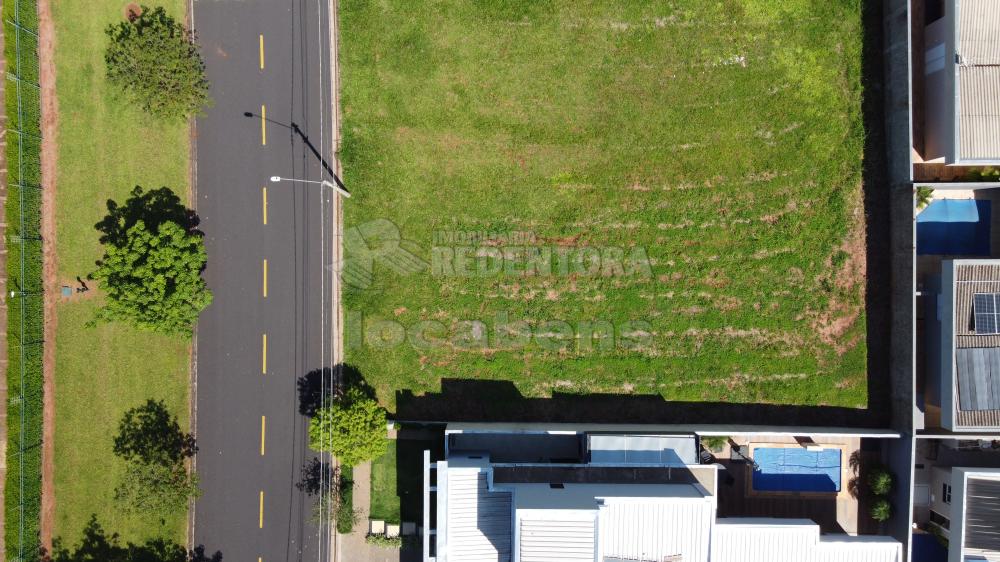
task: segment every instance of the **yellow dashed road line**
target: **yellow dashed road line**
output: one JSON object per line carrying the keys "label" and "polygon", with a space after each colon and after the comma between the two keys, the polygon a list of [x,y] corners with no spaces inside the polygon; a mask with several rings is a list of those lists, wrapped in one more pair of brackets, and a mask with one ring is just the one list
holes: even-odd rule
{"label": "yellow dashed road line", "polygon": [[263,333],[262,338],[262,373],[266,375],[267,369],[267,335]]}
{"label": "yellow dashed road line", "polygon": [[261,135],[262,145],[266,145],[266,106],[262,104],[261,109]]}

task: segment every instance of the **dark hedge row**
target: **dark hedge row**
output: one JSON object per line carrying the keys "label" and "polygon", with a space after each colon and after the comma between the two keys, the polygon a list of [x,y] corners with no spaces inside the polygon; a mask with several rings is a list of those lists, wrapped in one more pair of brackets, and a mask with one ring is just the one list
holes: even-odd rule
{"label": "dark hedge row", "polygon": [[19,76],[21,80],[19,105],[17,81],[7,77],[5,84],[5,105],[7,120],[7,144],[8,192],[6,203],[7,280],[9,290],[21,292],[8,297],[8,423],[7,472],[5,490],[5,560],[39,560],[39,533],[41,494],[42,392],[43,387],[42,362],[43,325],[40,169],[40,108],[37,39],[30,33],[18,30],[10,21],[18,21],[21,27],[35,32],[38,28],[36,0],[3,0],[4,50],[8,76]]}

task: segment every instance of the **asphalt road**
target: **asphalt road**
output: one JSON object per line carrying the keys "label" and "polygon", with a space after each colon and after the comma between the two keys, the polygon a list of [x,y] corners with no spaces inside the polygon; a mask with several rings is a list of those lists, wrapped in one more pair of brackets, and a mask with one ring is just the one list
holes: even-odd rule
{"label": "asphalt road", "polygon": [[203,492],[194,511],[194,545],[203,544],[208,552],[221,551],[225,560],[244,562],[329,560],[329,537],[314,520],[314,498],[299,489],[303,466],[314,457],[308,448],[307,418],[300,413],[297,381],[309,372],[331,367],[331,292],[332,192],[315,184],[269,182],[271,176],[323,180],[320,154],[332,165],[328,12],[326,0],[195,0],[194,27],[207,64],[214,104],[197,123],[197,209],[206,238],[209,261],[205,274],[215,302],[202,314],[197,337],[197,468]]}

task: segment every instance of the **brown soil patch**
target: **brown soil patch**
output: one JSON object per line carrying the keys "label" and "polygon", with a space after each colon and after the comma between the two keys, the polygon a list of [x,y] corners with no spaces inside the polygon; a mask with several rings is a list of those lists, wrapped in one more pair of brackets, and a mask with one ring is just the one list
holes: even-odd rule
{"label": "brown soil patch", "polygon": [[[849,294],[863,289],[867,276],[867,265],[866,227],[862,207],[857,205],[853,214],[851,228],[842,244],[836,249],[835,254],[845,255],[843,263],[835,267],[832,256],[826,259],[826,266],[828,273],[825,277],[835,289],[834,294]],[[843,354],[858,343],[857,338],[852,341],[842,341],[843,337],[859,317],[864,305],[848,305],[834,295],[825,311],[817,312],[812,323],[814,329],[823,343],[834,348],[838,354]],[[820,277],[817,281],[822,284],[824,277]]]}
{"label": "brown soil patch", "polygon": [[818,315],[814,321],[813,326],[822,342],[837,349],[838,353],[843,353],[848,349],[840,340],[858,318],[860,312],[857,308],[844,305],[835,302],[831,304],[830,309]]}
{"label": "brown soil patch", "polygon": [[580,245],[580,240],[583,235],[582,232],[572,236],[556,237],[547,238],[546,241],[557,246],[568,247],[574,247]]}
{"label": "brown soil patch", "polygon": [[[835,273],[834,282],[837,287],[846,290],[852,290],[863,285],[867,276],[866,261],[866,228],[862,209],[858,206],[855,210],[851,231],[838,250],[847,253],[847,258]],[[827,264],[832,266],[832,261]]]}
{"label": "brown soil patch", "polygon": [[134,22],[142,13],[142,7],[138,4],[134,2],[129,2],[123,9],[123,18],[130,22]]}
{"label": "brown soil patch", "polygon": [[44,327],[43,375],[44,379],[42,458],[42,496],[40,530],[41,547],[51,553],[54,522],[55,499],[53,485],[54,479],[55,359],[55,337],[57,324],[56,303],[53,296],[58,295],[55,210],[55,193],[57,173],[57,134],[58,112],[55,87],[56,77],[54,59],[54,24],[51,11],[50,0],[40,0],[38,4],[39,20],[39,66],[41,93],[41,132],[43,140],[41,146],[42,214],[41,220],[43,247]]}

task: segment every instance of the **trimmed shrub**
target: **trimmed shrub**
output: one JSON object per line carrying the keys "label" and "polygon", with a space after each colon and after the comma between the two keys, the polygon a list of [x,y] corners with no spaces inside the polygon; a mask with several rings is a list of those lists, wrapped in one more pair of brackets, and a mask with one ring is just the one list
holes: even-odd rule
{"label": "trimmed shrub", "polygon": [[885,496],[890,493],[894,485],[894,477],[889,471],[884,468],[875,468],[869,475],[867,479],[868,485],[872,493],[877,496]]}
{"label": "trimmed shrub", "polygon": [[353,468],[348,466],[342,466],[340,470],[340,476],[338,484],[338,498],[335,515],[337,531],[342,534],[346,534],[351,532],[356,521],[357,517],[353,507]]}
{"label": "trimmed shrub", "polygon": [[870,516],[876,521],[883,522],[889,519],[892,514],[892,508],[890,502],[884,498],[877,498],[872,505],[870,509]]}
{"label": "trimmed shrub", "polygon": [[389,537],[383,534],[368,534],[365,539],[368,544],[381,548],[392,549],[402,548],[403,540],[401,536]]}

